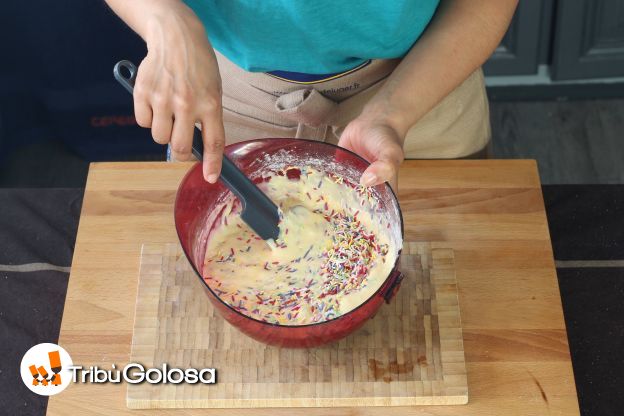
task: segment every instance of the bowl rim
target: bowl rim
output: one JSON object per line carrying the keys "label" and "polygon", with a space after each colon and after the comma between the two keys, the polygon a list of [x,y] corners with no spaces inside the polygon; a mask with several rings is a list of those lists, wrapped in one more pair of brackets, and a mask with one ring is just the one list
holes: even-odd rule
{"label": "bowl rim", "polygon": [[[210,287],[196,267],[183,244],[176,218],[177,207],[181,189],[183,185],[194,170],[201,169],[201,162],[197,161],[187,172],[183,178],[179,183],[174,204],[174,222],[178,239],[187,260],[195,273],[204,286],[210,293],[215,298],[229,310],[242,317],[257,323],[278,328],[305,328],[333,323],[345,319],[367,304],[377,296],[386,285],[390,279],[397,277],[395,272],[398,268],[404,241],[404,222],[402,212],[397,195],[387,181],[383,185],[389,190],[398,208],[401,236],[401,246],[398,251],[392,270],[386,278],[374,293],[356,307],[334,319],[300,325],[286,325],[259,320],[243,313],[235,309],[218,296]],[[370,166],[369,162],[361,156],[350,150],[339,146],[335,144],[308,139],[290,138],[259,138],[242,141],[230,144],[224,147],[224,154],[228,149],[241,144],[247,144],[257,142],[295,140],[320,144],[336,148],[348,153],[364,162]]]}

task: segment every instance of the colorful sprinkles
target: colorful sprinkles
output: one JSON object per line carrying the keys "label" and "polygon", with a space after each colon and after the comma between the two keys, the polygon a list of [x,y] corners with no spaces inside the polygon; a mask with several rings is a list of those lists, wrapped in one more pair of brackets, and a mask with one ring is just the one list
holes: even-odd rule
{"label": "colorful sprinkles", "polygon": [[325,278],[322,285],[323,290],[320,296],[322,298],[342,292],[346,294],[355,289],[365,286],[370,267],[375,264],[378,255],[385,256],[388,251],[388,244],[378,245],[376,236],[372,232],[368,232],[357,218],[359,211],[353,216],[342,213],[334,213],[330,220],[332,224],[331,232],[332,242],[331,247],[323,252],[324,261],[319,274]]}
{"label": "colorful sprinkles", "polygon": [[[279,171],[276,175],[292,180],[313,184],[312,188],[298,195],[285,195],[314,205],[313,213],[322,216],[327,223],[321,243],[311,245],[298,257],[283,262],[265,258],[256,265],[244,263],[253,250],[268,249],[247,226],[237,223],[237,246],[219,250],[219,255],[206,255],[205,279],[210,287],[220,298],[237,311],[266,322],[287,325],[296,325],[321,322],[337,318],[342,314],[340,303],[343,297],[366,288],[371,270],[379,264],[385,263],[389,250],[389,245],[365,225],[361,215],[367,215],[379,225],[378,232],[385,231],[390,225],[383,224],[383,219],[375,219],[377,200],[372,189],[352,184],[338,175],[321,173],[312,169],[291,166]],[[348,207],[331,206],[326,195],[319,193],[325,180],[335,183],[346,191],[351,188],[356,196],[357,206]],[[248,286],[235,288],[236,276],[245,265],[251,267],[246,273],[257,271],[271,275],[261,287]],[[283,227],[281,235],[271,250],[282,250],[286,248],[289,236],[295,239],[297,232]],[[284,190],[272,189],[272,181],[267,181],[268,192],[280,192]],[[223,279],[215,278],[219,273]],[[224,281],[223,276],[231,277]],[[229,223],[224,220],[223,227]],[[307,182],[308,177],[314,182]]]}

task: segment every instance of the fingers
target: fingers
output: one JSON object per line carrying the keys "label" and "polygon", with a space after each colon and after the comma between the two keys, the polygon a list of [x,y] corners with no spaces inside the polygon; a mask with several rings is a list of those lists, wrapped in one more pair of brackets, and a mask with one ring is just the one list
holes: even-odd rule
{"label": "fingers", "polygon": [[141,65],[138,71],[137,78],[133,94],[135,118],[138,125],[145,128],[150,128],[152,124],[152,108],[149,102],[146,85],[143,74]]}
{"label": "fingers", "polygon": [[172,90],[170,81],[161,81],[158,86],[154,86],[153,77],[150,71],[142,71],[140,66],[134,91],[135,115],[138,124],[143,127],[151,128],[154,141],[161,144],[171,143],[172,159],[179,161],[185,161],[190,158],[194,125],[193,109],[194,105],[193,97],[188,88],[180,88]]}
{"label": "fingers", "polygon": [[139,67],[135,86],[133,94],[135,109],[135,116],[137,123],[142,127],[151,128],[154,141],[160,144],[166,144],[170,142],[173,128],[173,112],[169,97],[170,95],[170,83],[162,80],[157,83],[150,60],[146,57]]}
{"label": "fingers", "polygon": [[153,107],[152,134],[154,141],[160,144],[165,144],[170,143],[173,126],[173,114],[167,107]]}
{"label": "fingers", "polygon": [[194,131],[194,121],[185,114],[176,115],[174,122],[171,138],[171,155],[174,160],[179,161],[185,161],[189,160],[191,153],[192,139]]}
{"label": "fingers", "polygon": [[218,179],[221,170],[223,151],[225,143],[225,136],[220,106],[218,109],[214,108],[208,112],[202,122],[202,136],[204,148],[203,159],[203,168],[204,178],[210,183],[215,183]]}
{"label": "fingers", "polygon": [[[151,130],[155,142],[162,144],[170,144],[171,155],[174,160],[188,160],[192,152],[195,123],[202,123],[203,159],[203,173],[206,180],[212,183],[217,181],[220,173],[225,140],[221,103],[222,97],[221,82],[216,58],[203,30],[196,31],[194,26],[175,27],[180,30],[160,32],[148,42],[148,54],[139,66],[134,90],[135,114],[138,124]],[[180,19],[173,19],[171,23],[180,24]]]}
{"label": "fingers", "polygon": [[151,107],[146,99],[142,95],[140,96],[135,93],[134,96],[134,104],[135,118],[138,125],[144,128],[150,128],[152,123],[152,116],[153,116]]}

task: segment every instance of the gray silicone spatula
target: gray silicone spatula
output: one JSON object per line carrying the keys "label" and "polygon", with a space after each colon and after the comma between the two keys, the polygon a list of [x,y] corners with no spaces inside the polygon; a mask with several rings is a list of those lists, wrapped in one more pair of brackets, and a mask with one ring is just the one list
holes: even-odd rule
{"label": "gray silicone spatula", "polygon": [[[277,239],[279,232],[278,224],[279,220],[278,208],[225,154],[223,158],[220,179],[239,199],[242,205],[241,218],[264,240]],[[137,72],[136,66],[131,61],[123,60],[114,65],[114,78],[132,95]],[[200,129],[194,128],[192,151],[200,162],[203,157],[203,143]],[[127,70],[129,74],[128,78],[122,74],[122,69]]]}

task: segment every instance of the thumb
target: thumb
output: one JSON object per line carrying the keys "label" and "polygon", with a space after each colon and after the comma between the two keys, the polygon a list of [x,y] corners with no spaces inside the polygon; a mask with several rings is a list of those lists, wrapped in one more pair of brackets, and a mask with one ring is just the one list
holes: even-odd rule
{"label": "thumb", "polygon": [[377,160],[368,167],[362,175],[360,180],[360,184],[367,187],[375,186],[389,181],[394,188],[396,184],[396,179],[398,172],[398,165],[386,160]]}
{"label": "thumb", "polygon": [[388,181],[395,189],[397,184],[398,170],[400,165],[403,160],[403,152],[400,146],[396,145],[395,146],[391,146],[382,152],[372,164],[365,170],[360,179],[361,185],[369,187],[370,186],[374,186]]}

